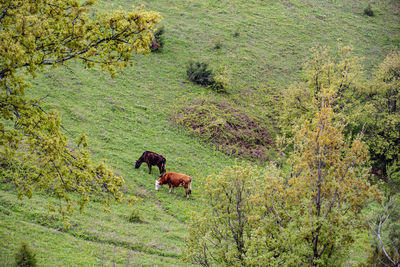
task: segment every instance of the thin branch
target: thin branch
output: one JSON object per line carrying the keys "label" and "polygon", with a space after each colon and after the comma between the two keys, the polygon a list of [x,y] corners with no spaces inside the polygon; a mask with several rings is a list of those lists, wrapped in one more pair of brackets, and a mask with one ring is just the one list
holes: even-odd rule
{"label": "thin branch", "polygon": [[388,254],[385,249],[385,247],[382,240],[381,235],[381,228],[384,223],[385,223],[389,216],[389,214],[387,214],[382,222],[382,217],[381,219],[378,226],[377,237],[380,244],[381,248],[385,255],[388,260],[395,266],[399,263],[397,262],[395,262]]}
{"label": "thin branch", "polygon": [[59,171],[59,170],[54,161],[55,160],[50,160],[50,163],[51,161],[58,174],[63,184],[65,189],[67,189],[65,182],[63,179],[63,178],[60,172]]}

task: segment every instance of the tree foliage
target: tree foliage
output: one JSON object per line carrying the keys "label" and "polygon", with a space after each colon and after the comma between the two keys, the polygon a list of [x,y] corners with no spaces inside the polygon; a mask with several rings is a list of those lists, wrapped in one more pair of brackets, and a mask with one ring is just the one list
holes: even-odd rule
{"label": "tree foliage", "polygon": [[56,111],[45,111],[38,99],[29,99],[24,92],[30,87],[26,80],[28,75],[34,76],[47,65],[53,66],[65,64],[71,59],[78,60],[87,67],[100,66],[115,75],[116,70],[131,64],[132,53],[148,53],[152,37],[152,28],[161,19],[159,14],[138,9],[128,12],[120,10],[109,13],[101,14],[92,11],[95,1],[61,0],[28,1],[22,0],[0,0],[0,85],[1,89],[0,100],[0,149],[1,179],[14,184],[20,197],[24,195],[30,197],[35,190],[43,189],[54,194],[59,198],[66,199],[67,209],[60,207],[62,213],[73,210],[73,202],[69,192],[78,192],[81,197],[77,202],[82,209],[88,200],[90,193],[103,194],[105,203],[108,203],[107,194],[119,201],[123,198],[119,189],[125,181],[116,175],[103,163],[93,165],[91,161],[85,136],[83,134],[73,146],[61,129],[61,120]]}
{"label": "tree foliage", "polygon": [[253,168],[236,166],[232,168],[228,167],[220,174],[216,176],[209,176],[205,187],[204,200],[208,205],[208,207],[203,214],[195,217],[191,223],[189,236],[187,240],[187,249],[183,252],[185,261],[201,264],[203,266],[209,266],[216,263],[225,266],[240,266],[245,265],[246,259],[246,248],[251,229],[250,230],[249,217],[251,214],[252,207],[250,203],[250,197],[254,190],[253,186],[260,174]]}
{"label": "tree foliage", "polygon": [[[213,262],[224,265],[265,266],[331,265],[341,263],[347,254],[350,246],[354,241],[356,229],[367,229],[360,212],[373,199],[380,199],[380,194],[375,186],[370,186],[368,179],[369,172],[367,147],[361,142],[361,136],[356,136],[354,140],[346,139],[342,133],[343,127],[335,126],[332,121],[334,116],[330,100],[334,92],[323,91],[319,99],[320,107],[312,121],[306,121],[295,137],[295,149],[290,158],[292,173],[287,178],[277,170],[269,169],[265,181],[259,181],[260,174],[237,168],[216,177],[209,178],[206,191],[210,210],[201,216],[199,221],[192,224],[191,236],[188,243],[188,255],[193,258],[206,259],[208,265]],[[242,187],[237,186],[237,177],[241,181]],[[236,237],[240,237],[239,246]],[[242,217],[247,218],[240,223]]]}
{"label": "tree foliage", "polygon": [[312,121],[314,114],[319,110],[319,101],[322,96],[324,90],[332,91],[332,106],[336,116],[346,123],[351,123],[352,119],[348,117],[357,111],[360,101],[357,96],[360,86],[358,79],[361,73],[361,68],[359,64],[359,58],[352,56],[352,47],[344,46],[339,45],[337,53],[332,57],[329,47],[315,47],[310,50],[311,56],[309,60],[304,64],[303,68],[305,77],[304,81],[292,84],[280,97],[281,101],[277,102],[279,113],[279,125],[284,135],[293,136],[297,126],[301,125],[307,120]]}
{"label": "tree foliage", "polygon": [[359,121],[365,125],[366,142],[369,146],[372,164],[374,173],[387,183],[387,189],[393,193],[398,192],[400,185],[400,91],[400,51],[389,54],[379,67],[371,86],[371,90],[366,92],[366,100],[370,102],[371,107]]}
{"label": "tree foliage", "polygon": [[365,142],[368,146],[373,173],[387,184],[387,191],[394,193],[398,190],[400,183],[400,165],[399,161],[400,149],[400,93],[400,51],[390,53],[378,68],[374,78],[368,82],[360,83],[360,75],[362,71],[357,57],[352,56],[352,48],[340,45],[336,56],[331,56],[327,47],[312,48],[312,57],[304,65],[305,82],[293,83],[280,97],[280,101],[277,102],[278,116],[278,125],[281,129],[281,133],[291,138],[305,120],[311,120],[318,108],[319,99],[324,89],[332,91],[332,106],[335,116],[335,120],[340,121],[347,126],[342,131],[348,136],[355,135],[363,132]]}
{"label": "tree foliage", "polygon": [[[270,252],[274,261],[273,265],[327,265],[340,262],[349,247],[354,241],[354,229],[366,228],[362,225],[361,211],[373,197],[378,199],[379,195],[376,187],[371,187],[368,182],[368,169],[366,164],[368,159],[367,147],[360,141],[360,137],[355,138],[352,142],[344,138],[341,127],[334,126],[332,122],[333,114],[328,98],[322,97],[320,101],[320,109],[311,123],[307,121],[295,137],[295,149],[290,159],[293,167],[290,179],[267,179],[264,193],[256,198],[256,204],[261,207],[260,211],[259,227],[255,232],[264,242],[254,241],[254,251],[264,250]],[[254,265],[261,263],[265,258],[259,256]]]}

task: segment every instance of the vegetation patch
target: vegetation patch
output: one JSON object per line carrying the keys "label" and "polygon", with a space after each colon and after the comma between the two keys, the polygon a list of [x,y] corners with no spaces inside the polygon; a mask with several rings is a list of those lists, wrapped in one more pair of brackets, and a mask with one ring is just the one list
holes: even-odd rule
{"label": "vegetation patch", "polygon": [[203,140],[211,142],[215,144],[217,149],[229,155],[239,156],[250,159],[266,160],[270,160],[270,155],[274,148],[270,127],[265,121],[239,108],[234,107],[226,101],[215,101],[205,98],[201,98],[190,103],[176,108],[173,118],[177,123],[200,137]]}
{"label": "vegetation patch", "polygon": [[364,14],[368,16],[373,17],[374,15],[374,13],[370,4],[364,9]]}
{"label": "vegetation patch", "polygon": [[209,67],[208,63],[190,61],[187,66],[186,73],[189,80],[195,83],[203,86],[208,87],[217,92],[226,92],[226,90],[230,84],[230,79],[227,70],[225,66],[220,66],[218,69],[214,70]]}
{"label": "vegetation patch", "polygon": [[127,218],[128,221],[132,223],[144,223],[144,220],[142,215],[138,209],[132,209],[132,211],[131,212]]}
{"label": "vegetation patch", "polygon": [[22,242],[21,246],[17,252],[15,256],[15,259],[18,266],[29,267],[36,266],[36,262],[37,262],[36,258],[36,254],[32,251],[28,243],[26,242]]}
{"label": "vegetation patch", "polygon": [[153,52],[161,52],[163,47],[164,47],[164,34],[165,30],[163,26],[161,27],[155,31],[154,35],[154,39],[152,41],[150,45],[150,50]]}

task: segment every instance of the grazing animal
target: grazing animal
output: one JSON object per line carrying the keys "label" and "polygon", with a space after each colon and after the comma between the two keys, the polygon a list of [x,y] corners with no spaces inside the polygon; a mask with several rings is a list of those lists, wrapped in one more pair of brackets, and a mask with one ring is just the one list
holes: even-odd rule
{"label": "grazing animal", "polygon": [[186,192],[186,197],[189,198],[190,193],[191,195],[191,190],[192,178],[184,174],[177,173],[173,172],[166,172],[157,180],[155,182],[155,190],[159,190],[160,187],[165,184],[168,184],[169,188],[169,192],[170,194],[172,188],[174,193],[175,193],[175,187],[183,186],[185,188]]}
{"label": "grazing animal", "polygon": [[146,162],[148,166],[149,170],[149,174],[151,174],[152,165],[157,166],[158,166],[160,173],[161,174],[165,172],[166,170],[165,168],[166,160],[163,156],[153,152],[147,151],[145,151],[142,155],[136,162],[135,167],[136,169],[140,167],[143,162]]}

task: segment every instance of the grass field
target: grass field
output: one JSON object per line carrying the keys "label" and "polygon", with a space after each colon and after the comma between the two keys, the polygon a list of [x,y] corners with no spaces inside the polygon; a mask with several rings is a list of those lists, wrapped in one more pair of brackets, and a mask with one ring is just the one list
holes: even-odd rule
{"label": "grass field", "polygon": [[[26,91],[28,95],[43,99],[46,110],[56,108],[61,115],[68,136],[73,140],[83,133],[87,135],[95,161],[104,160],[124,177],[126,183],[123,189],[126,194],[139,196],[143,199],[130,207],[124,204],[112,206],[110,214],[102,212],[101,204],[95,201],[88,206],[85,213],[76,212],[70,219],[72,227],[66,231],[58,215],[47,210],[48,204],[58,204],[56,200],[43,193],[35,194],[32,199],[19,200],[11,186],[6,184],[0,185],[0,266],[15,266],[14,255],[21,242],[25,239],[36,252],[39,266],[183,266],[179,256],[187,232],[186,223],[192,213],[201,209],[202,205],[200,198],[206,177],[220,172],[226,166],[249,163],[245,160],[235,159],[215,150],[213,145],[201,142],[173,123],[171,117],[175,105],[209,94],[213,97],[252,109],[249,103],[237,101],[245,91],[268,87],[283,91],[289,84],[302,78],[301,68],[312,46],[329,45],[334,51],[338,42],[353,45],[355,55],[361,56],[365,71],[364,76],[367,80],[387,53],[400,46],[400,5],[398,1],[334,0],[241,1],[195,0],[172,1],[160,0],[145,1],[103,0],[98,2],[100,11],[143,4],[149,9],[160,12],[165,26],[165,49],[160,53],[135,57],[135,66],[120,71],[115,79],[111,79],[109,74],[96,69],[84,69],[79,63],[72,63],[67,66],[46,69],[34,79],[29,78],[32,86]],[[154,182],[158,175],[158,169],[153,167],[153,173],[149,176],[146,165],[134,170],[134,162],[145,150],[156,151],[167,158],[167,170],[185,173],[194,178],[191,199],[185,200],[183,188],[179,188],[176,195],[168,194],[166,187],[155,193]],[[231,86],[226,94],[214,94],[207,89],[193,84],[186,79],[185,66],[190,59],[207,62],[213,67],[226,66],[231,76]],[[358,248],[348,263],[355,264],[362,259],[362,248]],[[129,222],[128,218],[133,210],[142,215],[143,222]],[[370,2],[375,13],[374,17],[365,16],[362,11]],[[215,44],[221,44],[221,49],[215,49]]]}

